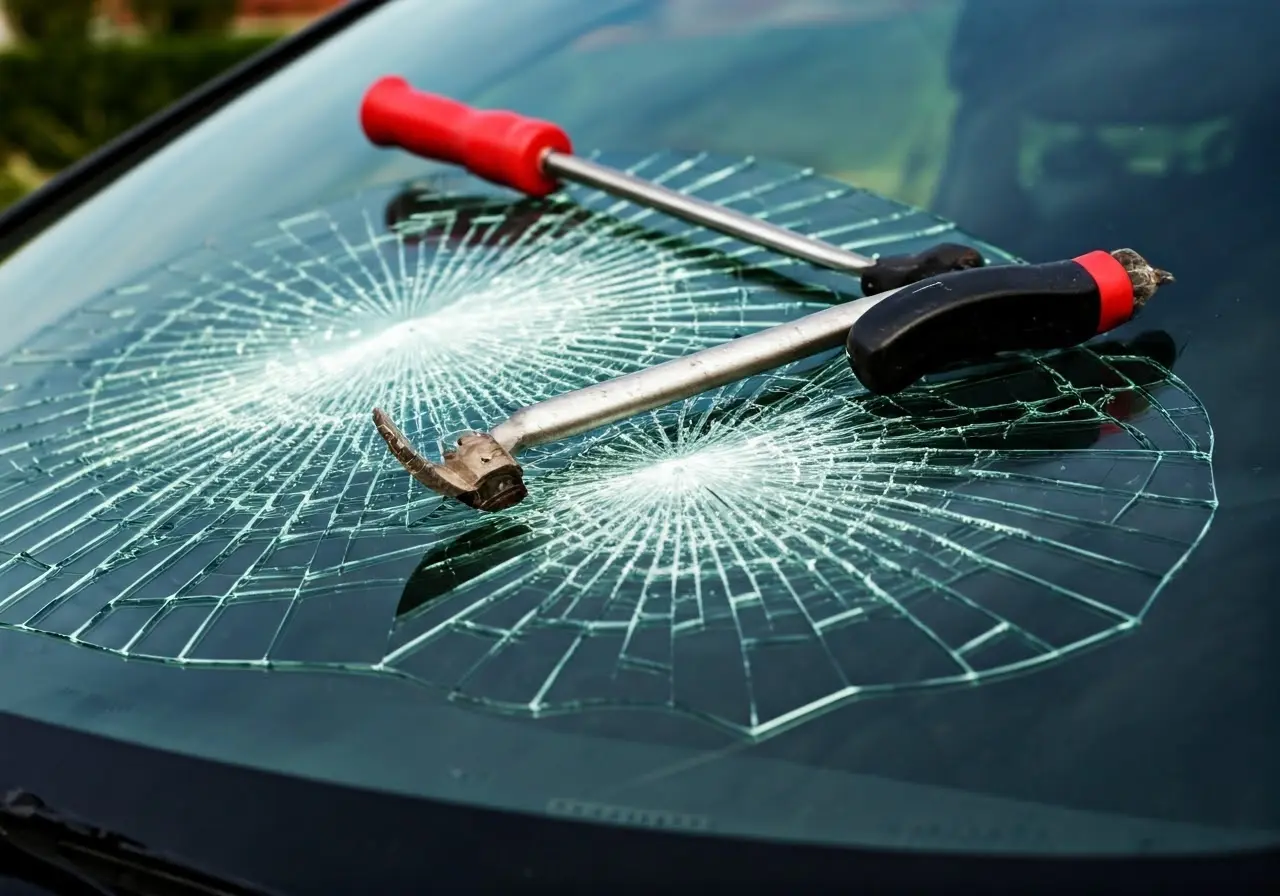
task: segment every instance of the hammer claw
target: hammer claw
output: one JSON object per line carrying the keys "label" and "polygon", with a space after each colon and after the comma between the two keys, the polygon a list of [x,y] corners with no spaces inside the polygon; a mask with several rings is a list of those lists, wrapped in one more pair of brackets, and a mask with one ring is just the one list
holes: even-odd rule
{"label": "hammer claw", "polygon": [[433,463],[414,448],[402,432],[384,411],[374,408],[373,417],[376,428],[391,452],[415,480],[439,495],[452,498],[480,510],[501,510],[520,502],[527,494],[520,466],[508,452],[487,433],[468,433],[459,438],[457,450],[445,452],[442,464]]}

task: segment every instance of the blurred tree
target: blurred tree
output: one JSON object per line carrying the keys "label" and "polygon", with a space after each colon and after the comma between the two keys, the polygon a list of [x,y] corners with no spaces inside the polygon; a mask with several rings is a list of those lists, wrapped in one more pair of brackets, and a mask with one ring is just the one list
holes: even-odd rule
{"label": "blurred tree", "polygon": [[0,170],[0,209],[22,198],[28,192],[28,188],[15,177],[9,173],[7,167]]}
{"label": "blurred tree", "polygon": [[39,185],[52,175],[190,91],[271,44],[279,35],[236,36],[228,32],[241,5],[237,0],[127,0],[139,25],[152,36],[145,41],[91,40],[94,14],[106,8],[96,0],[0,0],[0,6],[19,41],[0,49],[0,210]]}
{"label": "blurred tree", "polygon": [[144,28],[153,35],[181,35],[201,33],[224,33],[228,31],[235,17],[238,5],[237,0],[130,0],[133,11]]}
{"label": "blurred tree", "polygon": [[95,0],[3,0],[4,9],[10,23],[19,35],[31,42],[50,43],[83,42],[87,40],[95,9]]}

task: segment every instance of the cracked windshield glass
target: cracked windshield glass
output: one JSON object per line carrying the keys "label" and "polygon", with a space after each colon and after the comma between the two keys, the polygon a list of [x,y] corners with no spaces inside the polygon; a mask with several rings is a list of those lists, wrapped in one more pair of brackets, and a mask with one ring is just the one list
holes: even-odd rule
{"label": "cracked windshield glass", "polygon": [[[1280,827],[1280,689],[1269,633],[1276,631],[1276,435],[1266,404],[1277,311],[1269,300],[1280,241],[1274,165],[1280,12],[1269,2],[977,0],[394,0],[199,124],[11,254],[0,273],[0,705],[25,714],[172,750],[423,796],[606,821],[843,844],[1008,851],[1133,853],[1230,849],[1273,842]],[[581,156],[867,255],[914,254],[944,241],[978,247],[989,265],[1040,263],[1129,246],[1175,276],[1132,322],[1074,349],[1000,354],[944,369],[891,396],[868,393],[839,348],[521,452],[527,499],[489,514],[423,489],[392,456],[369,415],[380,406],[429,459],[531,404],[859,298],[860,282],[582,185],[523,199],[447,165],[369,143],[358,120],[362,94],[384,74],[480,107],[511,109],[561,124]]]}

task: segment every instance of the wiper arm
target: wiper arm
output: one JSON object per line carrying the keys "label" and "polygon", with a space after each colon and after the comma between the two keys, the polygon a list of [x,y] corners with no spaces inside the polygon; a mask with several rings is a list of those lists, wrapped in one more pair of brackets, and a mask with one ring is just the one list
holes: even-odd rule
{"label": "wiper arm", "polygon": [[24,859],[16,869],[7,868],[8,863],[0,862],[0,873],[14,873],[35,885],[67,893],[69,884],[78,892],[116,896],[270,896],[269,892],[253,885],[205,872],[174,857],[152,851],[137,841],[48,807],[37,795],[17,789],[0,798],[0,861],[9,850]]}

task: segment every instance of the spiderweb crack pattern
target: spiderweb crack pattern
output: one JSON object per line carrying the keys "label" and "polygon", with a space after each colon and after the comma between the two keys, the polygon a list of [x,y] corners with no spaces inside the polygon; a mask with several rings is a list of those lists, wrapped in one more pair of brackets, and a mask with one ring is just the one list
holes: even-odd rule
{"label": "spiderweb crack pattern", "polygon": [[[1135,626],[1208,528],[1215,506],[1211,430],[1203,405],[1168,369],[1174,358],[1158,335],[1046,356],[1008,359],[962,379],[942,378],[890,400],[867,396],[838,357],[755,378],[527,455],[531,499],[502,516],[476,515],[417,488],[388,455],[368,416],[383,405],[422,446],[438,453],[463,429],[486,429],[521,405],[712,345],[847,298],[831,288],[846,281],[582,188],[546,201],[516,201],[467,180],[440,178],[407,188],[377,190],[208,245],[86,305],[0,362],[0,625],[134,657],[180,664],[341,669],[409,676],[490,711],[536,714],[638,704],[691,713],[752,736],[771,733],[853,696],[965,681],[1046,663]],[[861,251],[914,252],[954,233],[946,222],[804,171],[743,160],[668,153],[606,159],[641,175]],[[1014,259],[978,243],[994,262]]]}

